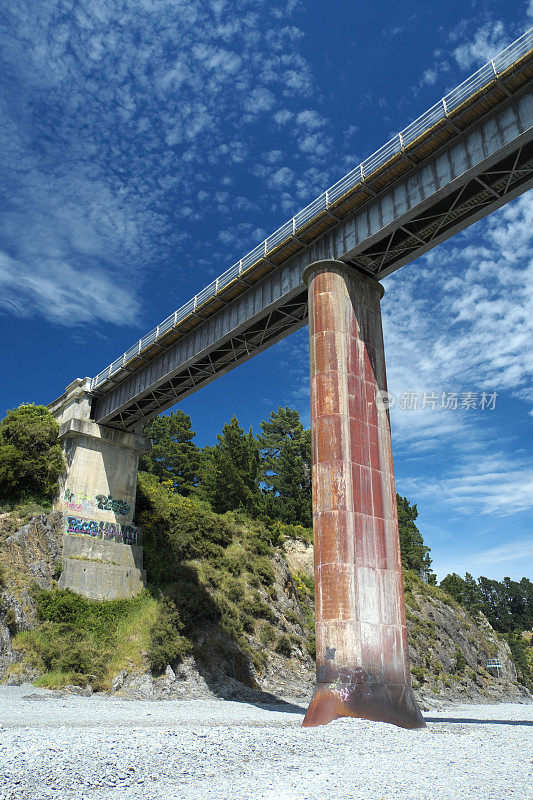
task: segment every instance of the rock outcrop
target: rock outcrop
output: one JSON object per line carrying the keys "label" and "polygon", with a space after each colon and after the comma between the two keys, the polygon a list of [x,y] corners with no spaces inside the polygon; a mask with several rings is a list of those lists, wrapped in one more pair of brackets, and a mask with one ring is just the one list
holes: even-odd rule
{"label": "rock outcrop", "polygon": [[[205,626],[196,632],[194,654],[179,664],[169,665],[161,677],[152,677],[147,666],[133,670],[126,664],[110,683],[109,692],[131,698],[173,699],[211,696],[248,699],[268,703],[277,698],[301,698],[303,703],[312,694],[315,678],[313,655],[313,548],[307,541],[287,540],[282,548],[277,548],[272,563],[275,579],[270,587],[257,587],[262,609],[260,623],[246,633],[247,648],[241,649],[220,628]],[[480,613],[473,617],[438,588],[425,584],[417,575],[405,573],[407,619],[413,684],[423,706],[451,700],[493,701],[529,699],[528,693],[518,684],[508,645]],[[33,679],[38,675],[16,666],[21,654],[12,648],[12,637],[18,631],[35,627],[38,623],[30,589],[33,582],[45,590],[56,586],[61,570],[61,514],[38,514],[17,530],[13,530],[13,517],[0,516],[0,679],[16,682]]]}
{"label": "rock outcrop", "polygon": [[62,539],[61,529],[62,515],[54,512],[48,514],[39,514],[13,532],[9,532],[18,522],[15,514],[5,514],[0,517],[0,675],[19,660],[19,655],[13,650],[11,640],[16,632],[34,627],[37,623],[35,604],[29,591],[33,583],[44,589],[52,588],[61,571],[61,561]]}

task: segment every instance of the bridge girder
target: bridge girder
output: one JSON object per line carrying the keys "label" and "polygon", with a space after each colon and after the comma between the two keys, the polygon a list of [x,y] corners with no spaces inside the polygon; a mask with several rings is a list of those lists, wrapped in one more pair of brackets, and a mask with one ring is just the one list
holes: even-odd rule
{"label": "bridge girder", "polygon": [[382,175],[361,185],[350,202],[354,208],[343,217],[341,209],[310,224],[309,233],[289,243],[273,258],[264,256],[244,277],[240,275],[180,324],[171,328],[94,390],[92,418],[99,423],[125,430],[138,430],[144,422],[307,323],[307,304],[303,273],[308,263],[325,258],[338,259],[380,280],[532,187],[533,183],[533,77],[517,93],[499,100],[498,105],[457,131],[456,135],[417,161],[404,162],[401,174],[396,158],[392,180],[386,181]]}

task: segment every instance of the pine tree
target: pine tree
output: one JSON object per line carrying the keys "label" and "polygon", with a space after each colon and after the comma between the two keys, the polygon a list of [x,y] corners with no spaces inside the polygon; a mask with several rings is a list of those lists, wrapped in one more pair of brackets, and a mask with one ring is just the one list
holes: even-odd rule
{"label": "pine tree", "polygon": [[231,510],[244,510],[251,514],[260,513],[261,497],[259,489],[259,477],[260,467],[258,446],[251,428],[246,435],[234,415],[230,422],[224,426],[222,434],[217,435],[218,443],[213,447],[207,447],[204,452],[204,461],[202,485],[202,494],[211,504],[214,510],[220,513]]}
{"label": "pine tree", "polygon": [[483,604],[483,598],[479,587],[477,583],[470,573],[467,572],[464,579],[455,573],[447,575],[441,582],[440,586],[458,602],[465,606],[470,611],[482,610]]}
{"label": "pine tree", "polygon": [[175,491],[186,496],[193,492],[198,483],[201,461],[201,453],[198,447],[192,441],[196,434],[192,429],[190,416],[179,410],[168,415],[162,415],[145,425],[143,431],[144,436],[152,440],[153,447],[151,452],[142,458],[140,465],[141,469],[156,475],[162,480],[172,482]]}
{"label": "pine tree", "polygon": [[271,516],[293,524],[298,523],[309,527],[312,523],[311,496],[311,440],[310,431],[304,429],[297,411],[286,406],[270,413],[269,420],[261,423],[262,434],[257,438],[261,456],[261,476],[265,489],[267,513]]}
{"label": "pine tree", "polygon": [[415,523],[418,516],[417,505],[411,505],[407,499],[397,494],[397,502],[399,533],[402,563],[405,568],[415,570],[426,575],[429,583],[435,583],[436,578],[431,568],[430,548],[425,545],[422,536]]}

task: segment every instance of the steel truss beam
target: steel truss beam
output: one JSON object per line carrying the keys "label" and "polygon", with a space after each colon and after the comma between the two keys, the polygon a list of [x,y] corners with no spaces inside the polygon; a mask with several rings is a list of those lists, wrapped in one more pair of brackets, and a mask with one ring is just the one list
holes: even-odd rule
{"label": "steel truss beam", "polygon": [[391,271],[396,262],[410,260],[422,246],[426,251],[434,241],[481,211],[486,207],[494,204],[495,199],[503,203],[506,197],[533,177],[533,143],[529,143],[507,157],[493,167],[477,175],[445,198],[406,223],[398,226],[383,238],[366,249],[349,259],[349,263],[378,277]]}
{"label": "steel truss beam", "polygon": [[[533,142],[528,142],[450,191],[446,196],[438,195],[431,204],[422,206],[410,216],[391,223],[379,238],[373,237],[366,246],[362,242],[362,249],[340,257],[345,262],[379,279],[389,274],[514,197],[533,185]],[[194,356],[166,378],[161,379],[104,416],[103,424],[137,432],[143,423],[304,325],[307,321],[307,293],[303,286],[295,288],[296,295],[274,307],[265,308],[263,316],[220,340]],[[100,399],[95,400],[95,420],[98,416]],[[247,285],[247,292],[253,292],[256,288]]]}
{"label": "steel truss beam", "polygon": [[193,392],[225,373],[285,336],[303,326],[307,321],[307,291],[296,298],[269,313],[267,316],[245,331],[234,336],[228,341],[205,354],[191,365],[184,367],[183,371],[136,399],[127,409],[120,412],[105,424],[127,430],[136,429],[155,414],[185,398]]}

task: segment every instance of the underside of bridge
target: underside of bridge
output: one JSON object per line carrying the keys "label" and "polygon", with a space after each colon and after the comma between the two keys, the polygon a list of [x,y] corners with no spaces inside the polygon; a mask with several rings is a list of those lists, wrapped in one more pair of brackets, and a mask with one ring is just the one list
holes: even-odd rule
{"label": "underside of bridge", "polygon": [[521,48],[518,59],[482,85],[475,78],[472,91],[458,102],[452,102],[460,87],[427,113],[421,126],[416,122],[361,165],[361,172],[353,171],[262,244],[158,326],[91,381],[92,417],[96,422],[128,431],[139,431],[143,423],[211,381],[307,323],[307,293],[302,278],[306,265],[320,259],[336,259],[380,280],[529,189],[533,184],[533,49]]}
{"label": "underside of bridge", "polygon": [[[146,421],[308,323],[307,289],[300,285],[296,291],[289,292],[276,303],[267,306],[254,316],[254,301],[248,320],[232,332],[180,364],[161,379],[152,381],[148,378],[149,386],[143,390],[142,376],[149,375],[150,365],[169,349],[172,338],[157,342],[141,357],[133,373],[125,371],[117,381],[108,381],[106,394],[95,393],[93,415],[99,422],[125,430],[137,430]],[[380,280],[521,194],[533,185],[533,140],[517,147],[500,159],[447,193],[421,204],[409,218],[370,239],[353,252],[342,254],[340,261]],[[218,313],[223,314],[226,306],[238,298],[255,300],[253,276],[233,287],[233,297],[229,294],[225,307],[218,305]],[[174,343],[209,321],[212,315],[197,313],[185,334],[175,333]],[[126,382],[128,387],[138,384],[140,389],[125,392],[126,402],[121,404],[121,384]],[[275,271],[275,266],[261,267],[261,280],[266,281]]]}

